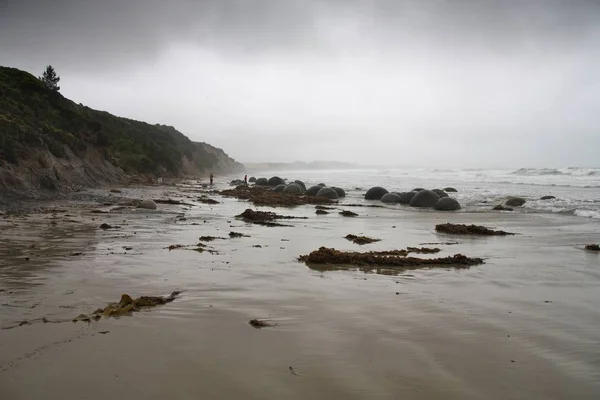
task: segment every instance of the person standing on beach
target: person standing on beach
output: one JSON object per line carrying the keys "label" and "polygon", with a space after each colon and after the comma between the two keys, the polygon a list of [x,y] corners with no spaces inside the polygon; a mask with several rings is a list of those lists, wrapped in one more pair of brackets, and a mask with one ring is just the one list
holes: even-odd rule
{"label": "person standing on beach", "polygon": [[213,173],[211,172],[209,177],[210,181],[210,185],[213,185],[213,181],[214,177]]}
{"label": "person standing on beach", "polygon": [[249,184],[248,183],[247,178],[248,178],[246,174],[244,178],[245,185]]}

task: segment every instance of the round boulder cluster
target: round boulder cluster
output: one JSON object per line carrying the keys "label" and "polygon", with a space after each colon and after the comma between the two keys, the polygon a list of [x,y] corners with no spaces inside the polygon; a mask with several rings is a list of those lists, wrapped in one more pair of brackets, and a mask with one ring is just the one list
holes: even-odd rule
{"label": "round boulder cluster", "polygon": [[377,186],[370,188],[366,193],[364,197],[367,200],[381,200],[381,199],[385,194],[390,193],[385,188]]}
{"label": "round boulder cluster", "polygon": [[434,208],[439,211],[453,211],[461,209],[461,207],[457,200],[453,198],[447,197],[443,197],[437,202]]}
{"label": "round boulder cluster", "polygon": [[412,191],[408,192],[405,192],[401,194],[400,199],[400,203],[409,205],[412,199],[418,192]]}
{"label": "round boulder cluster", "polygon": [[409,204],[414,207],[435,207],[440,198],[436,193],[430,190],[421,190],[413,196]]}
{"label": "round boulder cluster", "polygon": [[280,185],[275,186],[272,190],[275,192],[283,192],[286,186],[287,185],[282,184]]}
{"label": "round boulder cluster", "polygon": [[345,191],[341,188],[337,187],[330,187],[337,193],[338,197],[338,198],[342,198],[346,196],[346,195]]}
{"label": "round boulder cluster", "polygon": [[296,194],[303,194],[304,191],[301,186],[295,183],[293,183],[288,185],[283,189],[283,193]]}
{"label": "round boulder cluster", "polygon": [[313,186],[309,188],[308,188],[305,193],[308,196],[316,196],[317,194],[322,188],[321,186]]}
{"label": "round boulder cluster", "polygon": [[306,191],[306,186],[303,181],[297,180],[296,179],[293,183],[297,184],[302,187],[303,191]]}
{"label": "round boulder cluster", "polygon": [[321,196],[326,197],[330,199],[338,199],[338,196],[336,192],[333,188],[327,187],[321,187],[317,194],[317,196]]}
{"label": "round boulder cluster", "polygon": [[400,201],[401,197],[398,194],[394,193],[387,193],[381,197],[381,202],[388,204],[396,204],[400,203]]}
{"label": "round boulder cluster", "polygon": [[277,176],[272,176],[268,181],[268,185],[274,187],[281,184],[285,184],[285,181],[281,178]]}
{"label": "round boulder cluster", "polygon": [[268,180],[265,178],[259,178],[255,181],[255,185],[262,186],[269,186]]}

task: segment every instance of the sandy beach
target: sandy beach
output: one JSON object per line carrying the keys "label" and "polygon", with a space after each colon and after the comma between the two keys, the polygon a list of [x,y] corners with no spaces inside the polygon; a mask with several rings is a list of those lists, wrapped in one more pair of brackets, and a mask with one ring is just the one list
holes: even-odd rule
{"label": "sandy beach", "polygon": [[[584,244],[598,242],[600,220],[558,214],[469,212],[447,213],[415,210],[407,207],[344,207],[343,203],[356,203],[364,191],[354,190],[328,215],[316,215],[312,204],[291,208],[257,208],[235,198],[225,198],[190,184],[159,188],[125,188],[115,198],[173,198],[191,205],[160,204],[156,212],[127,207],[104,213],[108,190],[89,191],[102,200],[46,203],[44,212],[0,216],[0,399],[104,399],[108,398],[333,399],[596,399],[600,390],[600,254],[584,250]],[[440,257],[459,253],[484,259],[484,264],[465,269],[442,268],[374,271],[307,266],[296,258],[323,246],[356,251],[386,250],[429,244],[441,248]],[[171,303],[121,317],[73,323],[72,318],[119,300],[121,295],[166,295],[176,290],[183,292]],[[471,237],[436,234],[434,225],[447,222],[486,225],[518,234],[504,237]],[[291,227],[263,227],[233,218],[248,208],[307,218],[284,221]],[[350,233],[382,239],[360,247],[343,238]],[[191,250],[204,235],[224,238],[205,243],[212,252]],[[257,330],[248,323],[252,319],[268,320],[273,326]],[[220,202],[211,206],[193,201],[202,193]],[[359,216],[347,219],[336,212],[348,208]],[[230,239],[232,230],[248,236]],[[120,228],[102,230],[103,223]],[[191,246],[169,250],[168,245]]]}

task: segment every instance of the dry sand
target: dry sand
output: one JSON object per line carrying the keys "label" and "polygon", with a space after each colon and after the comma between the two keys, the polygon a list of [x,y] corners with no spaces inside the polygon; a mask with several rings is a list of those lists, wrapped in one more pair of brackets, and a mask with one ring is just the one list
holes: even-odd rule
{"label": "dry sand", "polygon": [[[335,212],[317,217],[313,206],[273,210],[280,214],[310,217],[306,220],[285,220],[294,227],[265,227],[247,224],[232,218],[249,206],[245,202],[210,195],[222,204],[197,206],[159,205],[157,212],[127,208],[107,214],[91,214],[94,204],[61,204],[59,212],[0,219],[0,399],[213,399],[364,399],[597,399],[600,392],[600,255],[583,250],[583,244],[598,242],[600,223],[594,220],[546,214],[456,213],[352,207],[360,216],[346,219]],[[310,269],[295,258],[323,246],[344,250],[380,250],[399,249],[431,242],[460,242],[455,245],[439,245],[442,257],[456,253],[485,258],[485,264],[467,269],[429,269],[365,274],[359,270]],[[168,294],[175,290],[185,291],[174,302],[129,316],[88,323],[71,323],[72,317],[98,309],[128,293],[134,296]],[[459,237],[435,234],[435,223],[475,223],[520,234],[508,237]],[[219,254],[165,248],[173,244],[196,245],[201,235],[226,237],[231,230],[251,236],[208,242]],[[197,188],[187,187],[183,193],[172,187],[168,193],[126,188],[122,196],[151,197],[167,195],[191,202]],[[350,232],[383,240],[360,247],[343,238]],[[257,330],[247,323],[257,317],[277,325]],[[122,226],[114,230],[99,230],[101,223]]]}

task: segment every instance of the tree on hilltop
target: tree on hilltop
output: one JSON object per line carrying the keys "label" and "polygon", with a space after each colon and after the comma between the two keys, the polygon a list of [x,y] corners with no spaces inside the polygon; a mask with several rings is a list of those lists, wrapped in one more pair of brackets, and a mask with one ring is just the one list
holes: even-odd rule
{"label": "tree on hilltop", "polygon": [[51,65],[48,65],[41,78],[39,78],[48,89],[55,91],[59,91],[60,87],[58,85],[59,80],[60,82],[60,77],[56,73],[54,69]]}

